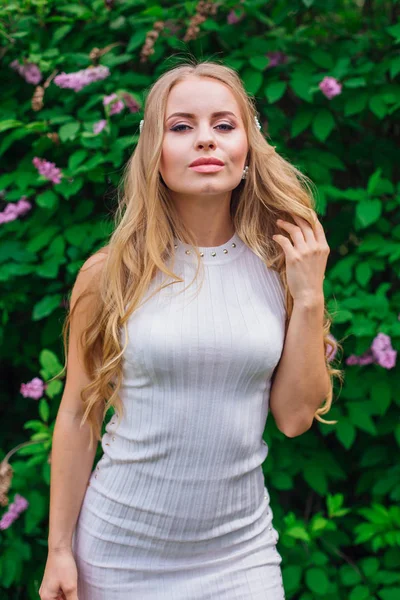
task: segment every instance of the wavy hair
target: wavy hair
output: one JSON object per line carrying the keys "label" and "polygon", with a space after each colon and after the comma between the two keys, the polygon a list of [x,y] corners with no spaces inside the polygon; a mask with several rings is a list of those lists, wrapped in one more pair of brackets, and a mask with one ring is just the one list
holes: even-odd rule
{"label": "wavy hair", "polygon": [[[123,355],[128,343],[127,320],[138,307],[158,269],[173,280],[167,285],[182,281],[165,262],[171,255],[174,259],[174,236],[184,242],[194,246],[197,262],[196,278],[203,264],[192,232],[186,228],[175,208],[168,189],[159,172],[163,140],[165,111],[169,92],[179,82],[190,76],[214,78],[230,88],[239,105],[248,140],[248,174],[231,193],[230,213],[235,230],[243,242],[270,268],[278,272],[284,287],[286,313],[285,336],[293,308],[293,300],[287,287],[284,252],[280,246],[272,240],[272,235],[279,232],[274,224],[278,218],[295,223],[292,215],[297,215],[313,225],[315,208],[310,179],[276,152],[255,124],[256,109],[254,100],[245,90],[240,78],[234,69],[216,62],[191,59],[163,73],[150,88],[145,103],[143,129],[133,153],[126,164],[118,190],[118,204],[114,216],[115,227],[110,237],[101,275],[97,280],[89,322],[80,337],[85,369],[92,380],[81,392],[84,409],[81,426],[87,419],[90,425],[90,449],[94,439],[101,441],[101,425],[94,413],[103,405],[103,420],[109,408],[113,407],[119,422],[125,410],[119,394],[123,380]],[[342,371],[332,367],[328,359],[341,345],[329,332],[332,321],[324,303],[323,335],[327,370],[332,384],[323,405],[315,411],[314,418],[323,423],[334,424],[338,421],[326,421],[321,417],[331,409],[333,394],[333,376],[343,380]],[[68,332],[71,318],[78,301],[65,319],[62,333],[66,358],[68,353]],[[125,343],[122,348],[121,329],[125,332]],[[161,285],[150,297],[166,286]]]}

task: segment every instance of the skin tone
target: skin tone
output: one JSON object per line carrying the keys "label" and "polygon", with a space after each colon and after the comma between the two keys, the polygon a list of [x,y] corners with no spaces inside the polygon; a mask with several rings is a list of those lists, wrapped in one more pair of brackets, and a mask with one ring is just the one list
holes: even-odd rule
{"label": "skin tone", "polygon": [[[160,173],[166,185],[170,189],[172,198],[183,222],[193,231],[197,241],[197,245],[206,247],[222,245],[232,237],[235,232],[229,210],[232,190],[240,184],[244,168],[247,163],[248,142],[238,103],[230,90],[226,85],[210,78],[192,76],[184,81],[180,82],[169,92],[164,123],[164,135],[160,167]],[[224,164],[223,168],[216,172],[200,173],[188,167],[193,161],[201,157],[212,157],[220,159]],[[194,117],[171,116],[177,112],[191,113]],[[229,111],[234,114],[212,115],[216,111]]]}

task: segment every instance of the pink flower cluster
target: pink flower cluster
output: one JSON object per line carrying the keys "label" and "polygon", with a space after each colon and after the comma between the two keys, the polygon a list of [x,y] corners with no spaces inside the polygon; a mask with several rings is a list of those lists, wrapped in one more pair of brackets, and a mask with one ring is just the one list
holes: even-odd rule
{"label": "pink flower cluster", "polygon": [[393,368],[396,363],[397,351],[392,348],[390,336],[380,332],[374,339],[369,349],[361,356],[351,355],[346,359],[346,364],[351,365],[365,365],[373,363],[378,364],[384,368],[389,369]]}
{"label": "pink flower cluster", "polygon": [[[333,345],[329,344],[329,340],[328,339],[326,354],[329,362],[333,361],[334,357],[335,358],[337,350],[335,349],[334,349]],[[335,337],[331,334],[328,334],[328,338],[332,340],[336,341]]]}
{"label": "pink flower cluster", "polygon": [[287,63],[288,59],[287,55],[284,53],[280,51],[272,51],[265,54],[270,59],[270,61],[267,68],[278,66],[278,65]]}
{"label": "pink flower cluster", "polygon": [[24,195],[18,202],[14,203],[8,203],[5,208],[0,214],[0,224],[12,221],[23,215],[32,208],[31,202],[27,201]]}
{"label": "pink flower cluster", "polygon": [[110,116],[111,115],[120,113],[124,108],[126,106],[131,113],[139,112],[140,108],[136,100],[129,94],[125,92],[123,92],[120,94],[113,93],[103,98],[103,105],[107,106],[111,104],[109,111]]}
{"label": "pink flower cluster", "polygon": [[342,84],[340,83],[333,77],[326,76],[319,84],[319,87],[323,94],[329,99],[330,99],[337,95],[341,94],[342,88]]}
{"label": "pink flower cluster", "polygon": [[241,20],[242,20],[244,13],[242,13],[239,17],[234,10],[231,10],[228,15],[227,18],[227,23],[232,25],[237,23]]}
{"label": "pink flower cluster", "polygon": [[103,105],[106,106],[111,105],[109,111],[109,115],[117,114],[121,112],[125,107],[124,102],[118,97],[116,93],[113,93],[107,96],[104,96],[103,101]]}
{"label": "pink flower cluster", "polygon": [[101,132],[103,130],[107,123],[107,121],[106,119],[102,119],[94,124],[93,129],[94,133],[97,134]]}
{"label": "pink flower cluster", "polygon": [[11,503],[7,511],[0,520],[0,529],[4,530],[10,527],[13,522],[17,519],[22,512],[26,510],[29,505],[28,501],[22,496],[16,493],[13,504]]}
{"label": "pink flower cluster", "polygon": [[76,93],[93,82],[105,79],[110,75],[110,71],[108,67],[100,65],[96,67],[89,67],[80,71],[74,72],[68,74],[64,72],[61,73],[54,78],[54,83],[61,88],[73,89]]}
{"label": "pink flower cluster", "polygon": [[41,71],[37,65],[33,63],[26,63],[21,65],[18,60],[14,60],[9,66],[16,71],[24,78],[26,82],[36,85],[41,81],[42,77]]}
{"label": "pink flower cluster", "polygon": [[21,383],[20,392],[24,397],[28,397],[39,400],[42,397],[47,386],[40,378],[36,377],[27,383]]}
{"label": "pink flower cluster", "polygon": [[40,174],[55,184],[60,183],[62,174],[60,169],[55,166],[55,163],[50,162],[44,159],[40,159],[39,157],[34,157],[32,161],[34,165],[38,170]]}

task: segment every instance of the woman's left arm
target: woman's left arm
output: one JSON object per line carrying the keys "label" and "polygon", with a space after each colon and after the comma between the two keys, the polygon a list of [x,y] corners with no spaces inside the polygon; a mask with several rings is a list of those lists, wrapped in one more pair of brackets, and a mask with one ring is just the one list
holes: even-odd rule
{"label": "woman's left arm", "polygon": [[323,326],[324,306],[323,283],[327,260],[330,251],[322,226],[316,216],[314,227],[298,216],[292,216],[298,225],[280,220],[276,221],[278,225],[290,233],[292,240],[282,235],[274,235],[273,239],[279,243],[285,252],[287,285],[294,301],[293,308],[280,361],[273,378],[273,382],[270,392],[270,408],[279,429],[289,437],[300,435],[311,427],[315,412],[321,405],[328,393],[331,384],[326,364],[323,340]]}

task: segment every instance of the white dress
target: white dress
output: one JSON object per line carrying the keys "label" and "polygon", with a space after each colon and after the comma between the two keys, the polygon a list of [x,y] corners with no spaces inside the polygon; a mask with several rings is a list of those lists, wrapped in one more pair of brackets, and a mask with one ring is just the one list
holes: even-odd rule
{"label": "white dress", "polygon": [[[177,294],[192,280],[195,270],[195,258],[188,245],[177,241],[175,270],[185,281],[167,287],[140,306],[128,320],[129,343],[124,353],[124,383],[121,396],[126,414],[118,429],[115,415],[107,424],[102,440],[103,455],[90,478],[73,536],[73,549],[78,569],[78,600],[283,600],[284,596],[280,565],[282,560],[276,546],[279,536],[272,523],[273,516],[262,469],[269,448],[262,437],[268,415],[270,379],[283,351],[285,314],[283,287],[278,273],[267,267],[236,234],[222,246],[198,248],[204,253],[205,279],[198,296],[195,282],[182,294]],[[167,277],[159,271],[146,294],[146,299]]]}

